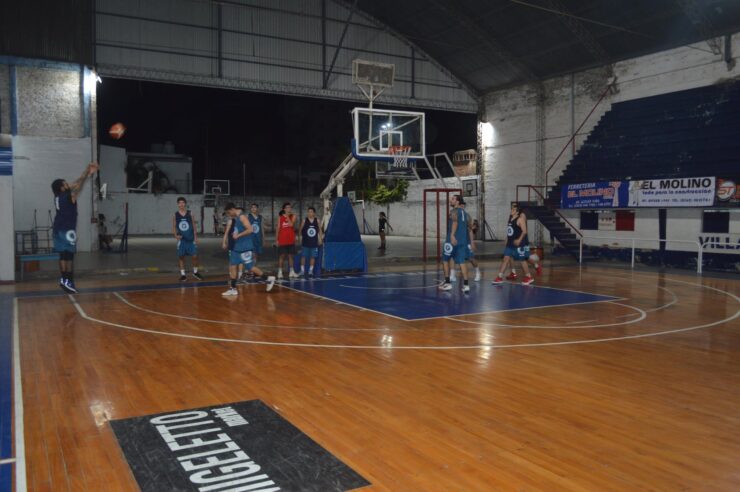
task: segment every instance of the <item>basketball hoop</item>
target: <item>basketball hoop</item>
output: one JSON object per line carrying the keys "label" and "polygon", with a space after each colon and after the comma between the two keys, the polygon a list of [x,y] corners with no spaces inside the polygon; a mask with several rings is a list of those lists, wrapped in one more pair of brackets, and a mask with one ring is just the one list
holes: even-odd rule
{"label": "basketball hoop", "polygon": [[397,168],[408,168],[408,160],[412,147],[405,145],[393,145],[389,147],[389,152],[392,156],[393,160],[392,167]]}

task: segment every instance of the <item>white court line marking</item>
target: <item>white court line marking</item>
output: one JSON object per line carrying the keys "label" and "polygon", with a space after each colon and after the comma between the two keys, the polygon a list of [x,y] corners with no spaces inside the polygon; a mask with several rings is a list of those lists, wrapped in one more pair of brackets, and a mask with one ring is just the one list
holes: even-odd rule
{"label": "white court line marking", "polygon": [[434,288],[438,287],[444,283],[444,280],[439,282],[431,285],[424,286],[402,287],[375,287],[357,286],[353,286],[342,284],[339,285],[340,287],[353,289],[376,290],[414,290]]}
{"label": "white court line marking", "polygon": [[16,462],[16,459],[14,458],[6,458],[8,459],[4,459],[0,460],[0,465],[12,464]]}
{"label": "white court line marking", "polygon": [[[726,323],[740,317],[740,309],[727,318],[706,324],[657,332],[596,339],[567,341],[520,344],[489,345],[451,346],[394,346],[382,345],[376,346],[354,345],[312,344],[240,340],[172,333],[129,326],[97,319],[88,316],[72,295],[68,297],[82,318],[92,322],[143,333],[183,338],[212,341],[258,345],[320,348],[391,350],[450,350],[491,348],[495,349],[508,348],[527,348],[590,344],[646,338],[692,331],[711,327]],[[728,292],[713,287],[676,280],[674,281],[720,292],[732,298],[740,304],[740,298]]]}
{"label": "white court line marking", "polygon": [[511,325],[492,322],[486,322],[455,319],[451,317],[447,318],[451,321],[462,323],[481,325],[491,325],[499,327],[523,329],[586,329],[619,326],[636,323],[643,320],[647,317],[647,313],[643,310],[639,308],[625,304],[609,301],[603,301],[633,309],[639,313],[639,317],[632,320],[616,323],[601,324],[580,326],[557,326],[535,325]]}
{"label": "white court line marking", "polygon": [[625,301],[630,299],[624,298],[610,298],[610,299],[582,302],[559,304],[555,304],[536,306],[517,308],[504,309],[472,313],[444,316],[412,319],[407,321],[422,321],[440,319],[447,319],[454,320],[454,318],[468,316],[475,316],[510,312],[528,310],[551,308],[555,308],[565,306],[575,306],[593,304],[606,302]]}
{"label": "white court line marking", "polygon": [[20,356],[19,331],[19,322],[18,299],[14,297],[13,353],[14,357],[14,412],[15,434],[15,474],[16,492],[25,492],[27,488],[25,453],[24,424],[24,414]]}
{"label": "white court line marking", "polygon": [[570,289],[552,286],[546,286],[534,284],[524,285],[520,283],[508,281],[506,281],[501,284],[491,284],[494,285],[499,285],[508,284],[521,287],[522,288],[534,288],[556,290],[564,291],[583,294],[600,296],[609,297],[614,297],[608,294],[601,294]]}
{"label": "white court line marking", "polygon": [[[566,323],[571,325],[575,324],[578,324],[589,323],[597,321],[598,320],[592,319],[591,320],[573,321]],[[639,313],[631,313],[630,315],[632,316],[639,315]]]}
{"label": "white court line marking", "polygon": [[[672,291],[666,288],[659,286],[656,287],[667,292],[672,295],[672,300],[667,303],[655,308],[648,309],[644,310],[649,313],[651,312],[655,312],[660,310],[665,309],[677,303],[679,299],[676,294]],[[615,317],[618,318],[631,316],[634,314],[630,314],[626,315],[622,315]]]}
{"label": "white court line marking", "polygon": [[208,319],[175,314],[152,310],[138,305],[130,301],[117,292],[112,294],[125,304],[135,309],[152,314],[157,315],[182,319],[218,324],[235,325],[233,326],[250,327],[278,328],[287,329],[307,330],[346,331],[367,332],[378,331],[382,331],[386,332],[389,328],[344,328],[328,327],[306,326],[299,326],[272,324],[250,323]]}
{"label": "white court line marking", "polygon": [[[380,331],[386,333],[389,329],[398,330],[418,330],[421,328],[413,327],[351,328],[323,327],[319,326],[300,326],[238,322],[223,320],[217,320],[194,317],[152,310],[138,305],[127,299],[121,293],[115,292],[112,294],[125,304],[132,308],[145,312],[156,315],[201,322],[239,326],[248,328],[253,327],[259,327],[285,329],[326,331],[343,331],[366,332]],[[480,313],[473,313],[454,316],[475,316],[481,314],[494,314],[502,312],[536,309],[552,308],[556,307],[574,305],[588,304],[614,301],[593,301],[586,303],[580,303],[556,305],[540,306],[525,308],[516,308],[509,310],[492,311]],[[439,327],[424,327],[424,331],[435,330],[446,330],[449,328],[443,326]],[[450,319],[454,321],[453,316],[444,317],[424,318],[420,320]],[[479,328],[457,328],[455,331],[479,330]],[[634,313],[633,316],[639,316],[639,313]],[[617,300],[628,300],[622,298]],[[420,321],[415,319],[410,321]]]}

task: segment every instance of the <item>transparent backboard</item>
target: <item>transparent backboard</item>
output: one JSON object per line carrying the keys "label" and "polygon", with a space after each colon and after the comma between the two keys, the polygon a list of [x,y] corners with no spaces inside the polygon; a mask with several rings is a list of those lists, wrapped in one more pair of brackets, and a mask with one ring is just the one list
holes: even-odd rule
{"label": "transparent backboard", "polygon": [[352,110],[352,115],[354,130],[353,153],[357,158],[365,160],[392,159],[391,146],[410,146],[409,160],[423,158],[425,154],[425,127],[424,112],[362,108],[357,107]]}
{"label": "transparent backboard", "polygon": [[203,195],[230,195],[230,180],[212,180],[208,179],[204,180],[204,184]]}

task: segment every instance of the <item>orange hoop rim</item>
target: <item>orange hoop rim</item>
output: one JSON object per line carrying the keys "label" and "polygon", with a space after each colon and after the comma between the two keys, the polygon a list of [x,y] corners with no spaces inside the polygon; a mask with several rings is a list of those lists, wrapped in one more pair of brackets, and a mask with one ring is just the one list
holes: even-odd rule
{"label": "orange hoop rim", "polygon": [[393,155],[404,154],[408,154],[411,150],[411,146],[407,145],[393,145],[389,147],[389,153]]}

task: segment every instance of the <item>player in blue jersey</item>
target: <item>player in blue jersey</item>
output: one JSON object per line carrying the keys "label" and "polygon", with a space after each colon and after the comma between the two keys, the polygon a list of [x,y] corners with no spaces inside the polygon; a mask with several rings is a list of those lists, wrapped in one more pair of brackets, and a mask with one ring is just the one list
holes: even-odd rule
{"label": "player in blue jersey", "polygon": [[173,230],[173,234],[177,240],[177,250],[180,272],[180,281],[186,281],[187,279],[185,268],[185,256],[192,256],[193,277],[198,280],[203,280],[203,278],[198,272],[197,234],[195,227],[196,223],[187,207],[187,200],[183,197],[177,197],[177,204],[178,209],[174,215],[172,224]]}
{"label": "player in blue jersey", "polygon": [[255,262],[262,253],[264,244],[263,223],[263,217],[259,212],[259,207],[257,203],[252,203],[250,207],[250,213],[248,218],[253,228],[253,238],[255,258]]}
{"label": "player in blue jersey", "polygon": [[60,288],[69,293],[78,293],[74,283],[73,263],[76,250],[77,235],[76,230],[78,213],[77,208],[77,199],[87,178],[97,172],[99,165],[94,161],[88,165],[80,177],[70,185],[63,179],[57,179],[52,182],[51,187],[53,192],[56,212],[52,228],[54,247],[54,251],[59,253],[60,279]]}
{"label": "player in blue jersey", "polygon": [[[224,232],[222,243],[222,248],[226,251],[229,257],[234,248],[235,241],[234,239],[235,219],[228,217]],[[238,283],[243,284],[247,283],[247,279],[244,275],[243,264],[240,263],[238,266]]]}
{"label": "player in blue jersey", "polygon": [[512,203],[511,208],[511,213],[507,228],[507,241],[504,253],[504,257],[497,277],[493,280],[492,284],[500,284],[504,282],[503,276],[508,263],[512,263],[519,260],[526,275],[522,280],[522,284],[527,285],[531,284],[535,281],[530,274],[527,263],[530,257],[528,234],[527,233],[527,221],[526,216],[521,212],[518,203]]}
{"label": "player in blue jersey", "polygon": [[233,219],[234,229],[232,236],[234,240],[234,244],[233,249],[230,254],[229,265],[229,289],[221,294],[226,297],[237,296],[239,293],[236,288],[238,271],[238,265],[243,263],[245,271],[252,272],[258,277],[262,278],[267,283],[266,290],[269,292],[273,287],[275,283],[275,276],[265,274],[263,271],[254,265],[254,251],[253,234],[254,230],[247,217],[242,210],[232,203],[228,203],[225,208],[225,211],[229,217]]}
{"label": "player in blue jersey", "polygon": [[463,285],[462,289],[464,293],[469,292],[467,265],[466,265],[469,237],[468,216],[462,207],[465,203],[462,195],[454,195],[451,199],[450,204],[452,208],[450,211],[447,226],[447,235],[443,248],[442,261],[445,278],[444,283],[438,288],[441,290],[451,290],[450,270],[459,264],[463,279]]}
{"label": "player in blue jersey", "polygon": [[316,215],[314,206],[307,209],[307,216],[304,222],[301,230],[302,238],[302,252],[300,260],[300,275],[305,276],[305,263],[307,259],[309,263],[308,276],[313,279],[316,258],[318,258],[318,248],[322,243],[320,223]]}
{"label": "player in blue jersey", "polygon": [[[474,269],[475,274],[474,277],[474,281],[477,282],[481,281],[482,276],[479,264],[475,257],[475,223],[478,221],[473,221],[468,213],[466,211],[466,216],[468,227],[468,241],[466,253],[466,259],[470,262]],[[451,282],[456,282],[455,274],[455,270],[454,266],[451,266],[451,273],[450,278]],[[465,210],[465,203],[461,203],[460,205],[463,210]]]}

